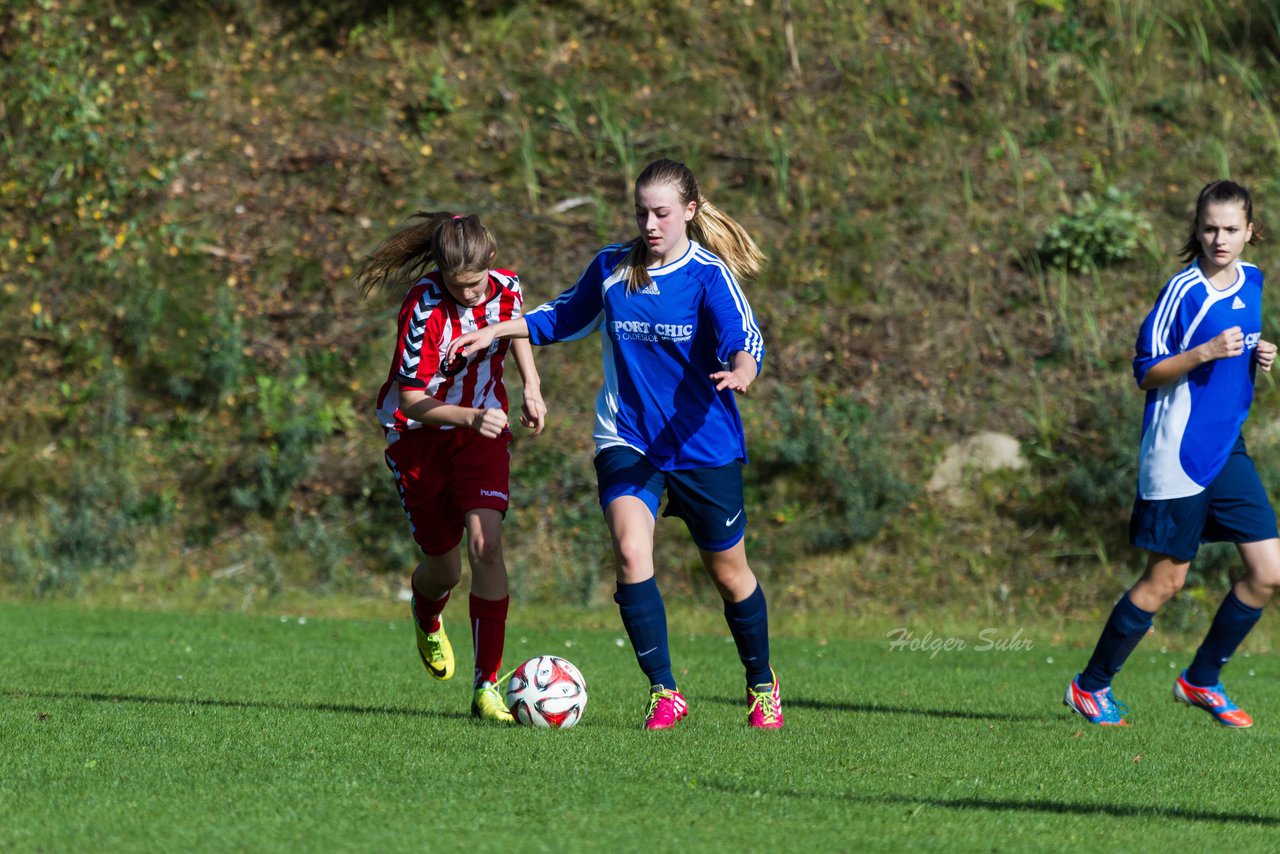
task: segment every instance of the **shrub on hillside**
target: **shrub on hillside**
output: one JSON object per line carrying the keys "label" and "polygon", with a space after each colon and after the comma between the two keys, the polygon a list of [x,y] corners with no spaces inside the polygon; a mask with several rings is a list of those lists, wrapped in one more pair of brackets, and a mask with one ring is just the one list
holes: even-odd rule
{"label": "shrub on hillside", "polygon": [[776,390],[771,415],[777,430],[765,431],[766,447],[754,452],[754,473],[761,492],[757,500],[776,520],[790,525],[791,537],[806,551],[838,550],[873,537],[906,502],[910,490],[894,462],[887,443],[887,429],[868,406],[844,396],[820,394],[810,382],[795,390],[783,387]]}
{"label": "shrub on hillside", "polygon": [[1132,197],[1114,187],[1108,187],[1100,200],[1088,192],[1082,194],[1071,211],[1058,217],[1049,227],[1039,244],[1038,253],[1044,265],[1077,271],[1093,267],[1103,267],[1130,259],[1137,253],[1143,241],[1151,232],[1151,224],[1143,214],[1134,208]]}

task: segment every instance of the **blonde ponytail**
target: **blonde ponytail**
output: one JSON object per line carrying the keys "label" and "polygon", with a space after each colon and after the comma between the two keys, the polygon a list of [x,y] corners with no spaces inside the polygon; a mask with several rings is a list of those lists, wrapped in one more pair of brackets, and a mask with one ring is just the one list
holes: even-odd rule
{"label": "blonde ponytail", "polygon": [[767,258],[743,227],[717,207],[703,197],[699,201],[689,228],[696,240],[723,260],[737,279],[752,279],[761,273]]}

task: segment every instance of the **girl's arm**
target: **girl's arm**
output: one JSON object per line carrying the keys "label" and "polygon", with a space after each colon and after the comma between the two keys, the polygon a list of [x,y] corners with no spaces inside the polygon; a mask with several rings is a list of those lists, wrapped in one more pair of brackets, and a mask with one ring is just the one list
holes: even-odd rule
{"label": "girl's arm", "polygon": [[1147,371],[1139,385],[1144,390],[1150,390],[1179,380],[1193,369],[1214,360],[1238,356],[1244,352],[1244,337],[1240,327],[1236,326],[1225,330],[1212,339],[1196,347],[1161,360],[1152,365]]}
{"label": "girl's arm", "polygon": [[444,358],[445,365],[451,363],[456,357],[486,350],[496,338],[513,339],[526,339],[530,336],[525,318],[521,317],[485,326],[473,332],[465,333],[450,341],[447,346]]}
{"label": "girl's arm", "polygon": [[515,358],[516,365],[521,375],[523,388],[523,398],[521,424],[532,431],[531,436],[536,437],[541,433],[545,425],[546,407],[540,392],[540,379],[533,355],[532,347],[527,338],[517,338],[512,342],[511,350]]}
{"label": "girl's arm", "polygon": [[727,388],[743,395],[758,374],[758,363],[750,354],[742,350],[738,350],[731,355],[730,360],[731,370],[712,373],[709,377],[717,383],[716,390],[720,391]]}
{"label": "girl's arm", "polygon": [[445,403],[429,396],[422,389],[400,388],[399,409],[408,418],[430,426],[456,426],[475,430],[487,438],[496,438],[507,425],[507,414],[500,408],[480,409]]}

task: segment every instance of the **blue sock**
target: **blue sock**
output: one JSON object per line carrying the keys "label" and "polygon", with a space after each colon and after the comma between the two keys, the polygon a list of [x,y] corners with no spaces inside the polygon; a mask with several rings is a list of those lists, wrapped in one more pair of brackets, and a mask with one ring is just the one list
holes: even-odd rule
{"label": "blue sock", "polygon": [[1185,680],[1197,687],[1212,687],[1220,682],[1221,669],[1234,653],[1239,644],[1261,617],[1262,610],[1248,606],[1240,600],[1232,590],[1226,596],[1217,612],[1205,639],[1197,651],[1191,665],[1186,672]]}
{"label": "blue sock", "polygon": [[645,581],[633,584],[618,584],[614,598],[619,606],[621,617],[641,669],[649,680],[650,686],[660,686],[674,691],[677,686],[672,672],[667,630],[667,623],[664,604],[655,579],[651,578]]}
{"label": "blue sock", "polygon": [[1086,667],[1079,675],[1077,683],[1081,689],[1091,693],[1110,686],[1115,675],[1151,627],[1153,614],[1134,605],[1126,592],[1115,605]]}
{"label": "blue sock", "polygon": [[747,684],[752,687],[773,683],[774,678],[770,667],[770,659],[767,608],[765,597],[761,588],[758,584],[753,593],[739,603],[724,602],[724,612],[740,658],[746,670]]}

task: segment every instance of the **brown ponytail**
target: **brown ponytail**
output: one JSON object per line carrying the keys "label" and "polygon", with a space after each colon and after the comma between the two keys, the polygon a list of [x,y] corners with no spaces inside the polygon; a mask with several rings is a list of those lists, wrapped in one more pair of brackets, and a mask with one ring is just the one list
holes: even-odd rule
{"label": "brown ponytail", "polygon": [[419,212],[410,217],[410,224],[386,238],[362,264],[355,277],[355,283],[366,295],[376,288],[393,288],[415,280],[436,267],[449,275],[486,271],[496,254],[496,242],[490,231],[476,215],[461,216],[446,212]]}

